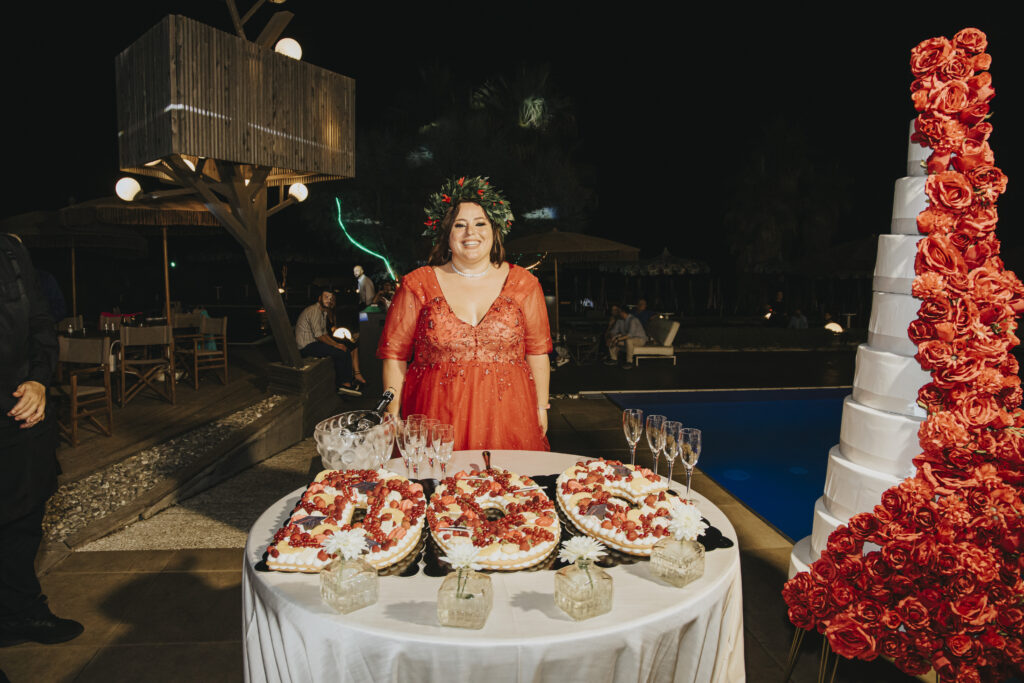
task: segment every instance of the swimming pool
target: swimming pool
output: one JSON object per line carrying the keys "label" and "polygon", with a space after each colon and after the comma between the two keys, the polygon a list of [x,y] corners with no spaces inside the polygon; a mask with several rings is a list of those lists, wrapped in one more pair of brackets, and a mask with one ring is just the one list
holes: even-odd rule
{"label": "swimming pool", "polygon": [[[822,389],[786,389],[608,393],[608,398],[621,408],[640,408],[647,414],[662,414],[687,426],[702,429],[703,446],[698,468],[795,542],[810,534],[815,500],[822,495],[829,449],[838,442],[843,400],[851,392],[849,387]],[[665,474],[663,460],[660,473]]]}

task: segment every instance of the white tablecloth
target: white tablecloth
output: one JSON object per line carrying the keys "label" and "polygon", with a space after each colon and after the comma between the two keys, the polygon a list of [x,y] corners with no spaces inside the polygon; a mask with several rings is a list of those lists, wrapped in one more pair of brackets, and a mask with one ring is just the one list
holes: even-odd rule
{"label": "white tablecloth", "polygon": [[[574,622],[553,604],[553,571],[493,573],[494,605],[484,629],[477,631],[440,627],[436,618],[436,594],[442,579],[420,573],[413,577],[382,577],[379,603],[343,616],[320,602],[318,575],[258,572],[253,567],[301,494],[301,488],[279,500],[258,519],[248,535],[243,576],[243,616],[245,675],[247,681],[390,681],[405,683],[420,681],[695,681],[744,681],[742,605],[738,546],[708,552],[704,577],[680,590],[650,576],[647,561],[613,567],[614,595],[612,612],[583,622]],[[556,474],[581,458],[573,455],[517,451],[492,451],[492,465],[528,475]],[[727,537],[735,541],[736,533],[724,514],[707,500],[695,495],[702,514]],[[449,472],[482,464],[479,451],[456,453]],[[392,460],[392,468],[402,472],[400,461]]]}

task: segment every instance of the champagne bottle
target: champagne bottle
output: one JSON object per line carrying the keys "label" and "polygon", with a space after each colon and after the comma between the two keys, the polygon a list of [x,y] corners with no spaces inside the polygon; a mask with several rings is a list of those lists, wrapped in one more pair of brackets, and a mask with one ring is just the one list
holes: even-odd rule
{"label": "champagne bottle", "polygon": [[395,394],[389,387],[382,395],[375,409],[371,411],[354,411],[349,419],[347,426],[348,430],[352,432],[359,432],[368,430],[380,424],[383,420],[386,409],[393,399]]}

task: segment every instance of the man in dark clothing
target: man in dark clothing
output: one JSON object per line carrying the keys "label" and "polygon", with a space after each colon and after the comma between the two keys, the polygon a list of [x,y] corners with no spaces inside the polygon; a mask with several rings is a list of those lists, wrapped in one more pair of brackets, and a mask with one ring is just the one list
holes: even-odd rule
{"label": "man in dark clothing", "polygon": [[56,457],[57,433],[53,417],[46,412],[46,391],[56,364],[58,353],[54,324],[27,251],[14,236],[0,234],[0,548],[0,646],[26,641],[53,643],[71,640],[83,631],[81,624],[54,616],[47,605],[34,570],[34,562],[42,537],[41,525],[45,503],[56,487],[57,465]]}

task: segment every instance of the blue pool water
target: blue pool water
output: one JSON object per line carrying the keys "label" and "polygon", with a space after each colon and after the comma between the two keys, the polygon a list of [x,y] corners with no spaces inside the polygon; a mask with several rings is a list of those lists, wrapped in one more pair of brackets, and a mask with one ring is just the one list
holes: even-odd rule
{"label": "blue pool water", "polygon": [[[662,414],[687,426],[701,428],[703,447],[697,467],[795,542],[811,533],[814,503],[822,494],[829,449],[838,442],[843,400],[850,392],[849,388],[819,389],[736,390],[608,394],[608,398],[621,408],[641,408],[645,414]],[[646,449],[646,440],[642,438],[639,448]]]}

